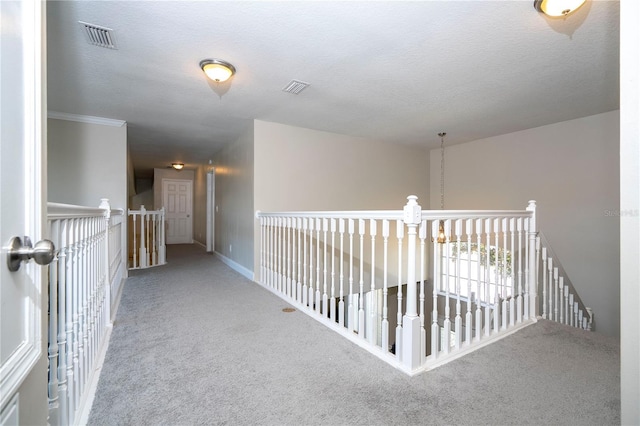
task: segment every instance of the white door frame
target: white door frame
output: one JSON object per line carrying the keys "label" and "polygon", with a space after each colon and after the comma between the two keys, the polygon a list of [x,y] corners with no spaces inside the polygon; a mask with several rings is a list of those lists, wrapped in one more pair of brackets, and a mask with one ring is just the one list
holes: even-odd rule
{"label": "white door frame", "polygon": [[206,252],[215,252],[215,179],[215,168],[213,168],[207,172],[207,184],[206,219]]}

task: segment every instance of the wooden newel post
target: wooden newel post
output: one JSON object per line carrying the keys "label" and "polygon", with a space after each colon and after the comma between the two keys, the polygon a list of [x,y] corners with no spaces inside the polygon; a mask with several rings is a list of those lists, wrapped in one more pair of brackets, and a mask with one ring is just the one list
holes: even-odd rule
{"label": "wooden newel post", "polygon": [[408,237],[407,266],[407,289],[406,310],[403,317],[402,362],[405,367],[410,370],[414,370],[420,366],[421,350],[421,323],[418,315],[417,302],[417,289],[415,264],[416,262],[416,244],[417,228],[421,221],[421,207],[417,202],[417,196],[412,195],[407,197],[408,201],[404,208],[403,221],[407,227]]}
{"label": "wooden newel post", "polygon": [[531,318],[537,318],[539,311],[537,304],[537,279],[536,256],[536,241],[537,237],[536,224],[536,204],[535,200],[530,200],[526,210],[532,212],[532,214],[529,222],[528,237],[528,242],[529,246],[528,253],[528,288],[530,299],[529,301],[525,301],[525,303],[529,302],[530,307],[529,312]]}

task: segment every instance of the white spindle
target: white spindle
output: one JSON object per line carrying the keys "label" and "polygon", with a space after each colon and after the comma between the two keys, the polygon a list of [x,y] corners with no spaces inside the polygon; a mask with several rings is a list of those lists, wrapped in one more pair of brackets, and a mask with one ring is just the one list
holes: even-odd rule
{"label": "white spindle", "polygon": [[450,260],[451,244],[450,238],[451,232],[451,220],[445,220],[444,224],[444,228],[446,239],[445,245],[444,262],[443,268],[445,273],[444,277],[445,295],[443,333],[443,347],[442,349],[445,354],[449,353],[451,345],[451,330],[450,307],[450,279],[451,275],[450,270],[451,258]]}
{"label": "white spindle", "polygon": [[559,289],[558,272],[558,268],[554,266],[553,270],[554,292],[555,296],[554,301],[554,321],[558,322],[560,317],[559,316],[559,304],[560,306],[559,297]]}
{"label": "white spindle", "polygon": [[431,338],[431,355],[433,359],[437,359],[440,349],[440,330],[438,322],[438,289],[442,288],[442,244],[438,243],[437,238],[439,231],[439,221],[434,220],[431,224],[432,225],[433,255],[434,274],[432,311]]}
{"label": "white spindle", "polygon": [[321,218],[316,218],[315,228],[316,230],[316,251],[317,255],[316,270],[316,283],[315,290],[316,288],[315,297],[315,309],[318,314],[322,313],[321,312],[321,302],[320,281],[321,277],[320,275],[321,267],[321,263],[322,259],[320,251],[320,235],[322,224]]}
{"label": "white spindle", "polygon": [[[302,229],[303,218],[296,218],[297,246],[297,261],[298,265],[297,270],[296,298],[299,303],[303,303],[302,288],[302,274],[303,270],[302,261],[302,249],[301,245],[302,237]],[[306,256],[306,245],[304,255]]]}
{"label": "white spindle", "polygon": [[567,323],[571,326],[574,326],[575,322],[574,321],[574,314],[573,316],[574,308],[574,296],[571,292],[571,294],[569,294],[569,309],[568,316],[569,322]]}
{"label": "white spindle", "polygon": [[517,278],[518,282],[517,303],[517,319],[518,323],[522,322],[524,318],[523,303],[524,303],[523,286],[523,267],[522,263],[523,251],[523,219],[518,217],[517,221],[518,243],[518,271]]}
{"label": "white spindle", "polygon": [[494,307],[493,318],[494,332],[498,333],[500,329],[501,313],[501,307],[500,300],[501,288],[504,284],[501,279],[499,264],[500,242],[499,238],[500,230],[500,220],[496,218],[494,221],[495,249],[495,272],[494,295]]}
{"label": "white spindle", "polygon": [[[58,253],[56,252],[53,260],[50,264],[48,269],[49,275],[49,294],[48,301],[49,305],[48,356],[48,400],[49,410],[57,413],[60,408],[59,403],[58,363],[59,351],[58,328],[59,324],[58,317]],[[55,247],[60,247],[59,236],[59,222],[49,223],[50,233],[50,237],[53,242]]]}
{"label": "white spindle", "polygon": [[356,326],[356,330],[361,338],[365,339],[365,332],[364,323],[365,319],[364,302],[364,244],[365,226],[365,222],[363,219],[359,219],[359,225],[360,245],[359,260],[360,258],[359,271],[359,296],[358,301],[359,305],[358,316],[358,320]]}
{"label": "white spindle", "polygon": [[[502,254],[501,261],[502,272],[501,277],[502,283],[502,328],[505,329],[508,327],[508,310],[507,289],[507,282],[508,262],[507,258],[508,248],[507,242],[508,234],[507,219],[503,218],[501,221],[503,241],[502,248]],[[497,260],[499,260],[500,256],[498,250],[497,256]]]}
{"label": "white spindle", "polygon": [[302,218],[303,224],[303,246],[304,244],[303,251],[303,275],[302,298],[302,304],[307,307],[308,299],[308,291],[307,268],[307,232],[309,224],[308,218]]}
{"label": "white spindle", "polygon": [[340,218],[338,224],[339,222],[340,246],[340,263],[339,261],[340,271],[339,283],[340,289],[339,293],[340,295],[340,299],[338,305],[338,322],[341,327],[344,327],[345,323],[344,316],[344,312],[345,308],[344,303],[344,243],[345,223],[345,219]]}
{"label": "white spindle", "polygon": [[475,321],[476,325],[475,330],[475,338],[478,342],[481,338],[483,326],[482,319],[482,302],[485,298],[482,297],[482,270],[481,266],[482,260],[481,249],[482,245],[483,223],[483,219],[478,219],[475,221],[476,229],[476,255],[477,259],[476,266],[477,270],[476,279],[476,302]]}
{"label": "white spindle", "polygon": [[353,243],[355,228],[355,221],[352,219],[348,219],[349,245],[350,246],[349,253],[349,293],[348,300],[349,298],[348,313],[348,326],[350,331],[355,331],[356,314],[356,310],[353,304],[353,291],[354,277],[353,272],[354,243]]}
{"label": "white spindle", "polygon": [[327,243],[328,219],[323,217],[322,221],[323,239],[324,244],[323,257],[323,285],[322,300],[321,313],[323,317],[327,317],[328,313],[328,299],[327,286],[328,288],[327,251],[328,250]]}
{"label": "white spindle", "polygon": [[292,255],[291,238],[291,218],[287,216],[286,221],[286,245],[287,243],[286,252],[286,293],[288,297],[292,298],[292,288],[291,259]]}
{"label": "white spindle", "polygon": [[132,215],[133,223],[133,267],[134,269],[138,267],[138,261],[137,240],[137,228],[136,224],[137,218],[137,214],[132,214],[130,209],[128,214]]}
{"label": "white spindle", "polygon": [[335,277],[336,273],[335,266],[335,235],[337,228],[337,223],[335,218],[332,218],[330,223],[331,227],[331,298],[329,308],[329,316],[332,322],[336,322],[336,306],[335,283]]}
{"label": "white spindle", "polygon": [[389,333],[388,310],[388,238],[390,234],[390,225],[388,220],[384,219],[382,222],[383,250],[383,307],[381,329],[382,338],[381,341],[381,346],[385,354],[389,349]]}
{"label": "white spindle", "polygon": [[375,258],[376,254],[375,249],[375,240],[377,233],[377,220],[371,219],[369,228],[371,240],[371,276],[370,293],[369,316],[366,329],[366,335],[370,344],[376,344],[376,336],[374,332],[374,324],[376,321],[376,312],[374,300],[375,292]]}
{"label": "white spindle", "polygon": [[[509,312],[510,314],[509,322],[510,326],[514,326],[516,322],[515,316],[516,314],[515,310],[516,290],[516,284],[514,274],[515,269],[514,260],[514,255],[517,250],[515,246],[515,234],[516,230],[515,225],[515,218],[511,218],[509,221],[510,247],[510,251],[508,267],[510,271],[509,275],[511,284],[510,287]],[[506,251],[505,254],[506,257]]]}
{"label": "white spindle", "polygon": [[564,277],[559,275],[559,292],[560,302],[559,300],[560,308],[560,316],[559,321],[560,323],[564,323],[564,318],[565,314],[564,309]]}
{"label": "white spindle", "polygon": [[484,328],[485,332],[485,336],[489,336],[491,328],[491,304],[492,302],[490,288],[490,253],[491,249],[490,245],[491,231],[491,219],[486,219],[484,224],[485,226],[485,238],[486,242],[485,247],[485,271],[484,275],[485,297],[485,305],[484,309],[485,315],[485,323]]}
{"label": "white spindle", "polygon": [[422,220],[419,227],[420,253],[420,282],[419,305],[420,327],[420,348],[421,352],[420,357],[420,364],[424,363],[426,359],[426,341],[425,318],[425,299],[426,263],[426,249],[425,242],[427,235],[427,220]]}
{"label": "white spindle", "polygon": [[564,298],[565,310],[564,308],[565,316],[564,320],[565,318],[564,324],[569,324],[569,288],[566,284],[564,287]]}
{"label": "white spindle", "polygon": [[396,237],[398,241],[398,267],[397,306],[397,323],[396,330],[395,353],[396,357],[398,360],[402,359],[402,349],[403,345],[402,338],[403,333],[402,326],[402,305],[403,299],[402,288],[403,282],[402,284],[403,255],[404,222],[401,220],[397,220],[396,225]]}
{"label": "white spindle", "polygon": [[460,349],[462,342],[462,328],[461,305],[461,262],[460,255],[461,257],[461,250],[462,220],[459,219],[454,222],[455,230],[457,253],[455,260],[455,293],[456,303],[455,330],[454,342],[456,349]]}
{"label": "white spindle", "polygon": [[543,296],[543,313],[542,318],[546,319],[547,317],[548,302],[547,295],[547,251],[546,247],[542,247],[542,274]]}
{"label": "white spindle", "polygon": [[471,257],[472,235],[473,220],[467,219],[465,223],[467,247],[467,298],[467,310],[465,318],[465,338],[466,344],[470,344],[472,340],[472,330],[473,326],[472,307],[473,302],[472,291],[472,266]]}

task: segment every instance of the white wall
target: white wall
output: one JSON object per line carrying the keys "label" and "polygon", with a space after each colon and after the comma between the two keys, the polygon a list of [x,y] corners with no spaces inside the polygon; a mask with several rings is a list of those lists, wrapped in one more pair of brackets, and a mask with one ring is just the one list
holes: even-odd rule
{"label": "white wall", "polygon": [[94,207],[98,207],[101,198],[108,198],[113,208],[127,208],[127,128],[125,122],[121,126],[48,118],[48,201]]}
{"label": "white wall", "polygon": [[253,260],[254,194],[254,176],[253,125],[243,133],[237,141],[224,147],[214,155],[213,162],[215,169],[215,251],[250,271],[253,269]]}
{"label": "white wall", "polygon": [[[524,209],[530,199],[537,200],[537,227],[545,235],[585,304],[593,308],[597,331],[619,337],[620,290],[619,257],[619,218],[615,214],[619,208],[619,111],[597,115],[448,147],[445,151],[445,209]],[[439,206],[440,182],[440,149],[431,150],[431,206]]]}
{"label": "white wall", "polygon": [[[360,138],[255,120],[255,145],[254,209],[267,212],[279,211],[322,210],[401,210],[405,204],[407,195],[417,195],[423,208],[427,208],[429,191],[428,182],[428,153],[427,149],[388,144]],[[255,220],[255,263],[259,262],[259,225]],[[259,271],[257,263],[253,271]]]}
{"label": "white wall", "polygon": [[621,188],[620,211],[630,213],[621,217],[620,237],[621,241],[621,369],[621,423],[627,425],[640,424],[640,311],[640,261],[640,164],[640,30],[640,4],[635,0],[622,0],[621,5],[621,76],[620,111],[621,115],[620,168],[620,184]]}

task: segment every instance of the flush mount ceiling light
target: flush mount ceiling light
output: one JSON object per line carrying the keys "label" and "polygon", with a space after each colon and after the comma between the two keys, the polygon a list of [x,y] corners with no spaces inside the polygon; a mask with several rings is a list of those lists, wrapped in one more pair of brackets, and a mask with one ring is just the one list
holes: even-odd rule
{"label": "flush mount ceiling light", "polygon": [[173,162],[175,163],[172,163],[172,167],[176,170],[182,170],[184,167],[184,163],[177,162]]}
{"label": "flush mount ceiling light", "polygon": [[587,0],[534,0],[534,8],[539,12],[545,13],[547,15],[553,17],[564,17],[572,13],[583,5]]}
{"label": "flush mount ceiling light", "polygon": [[235,67],[231,64],[225,61],[217,59],[206,59],[200,62],[200,66],[204,73],[212,80],[217,83],[224,82],[234,75],[236,71]]}

